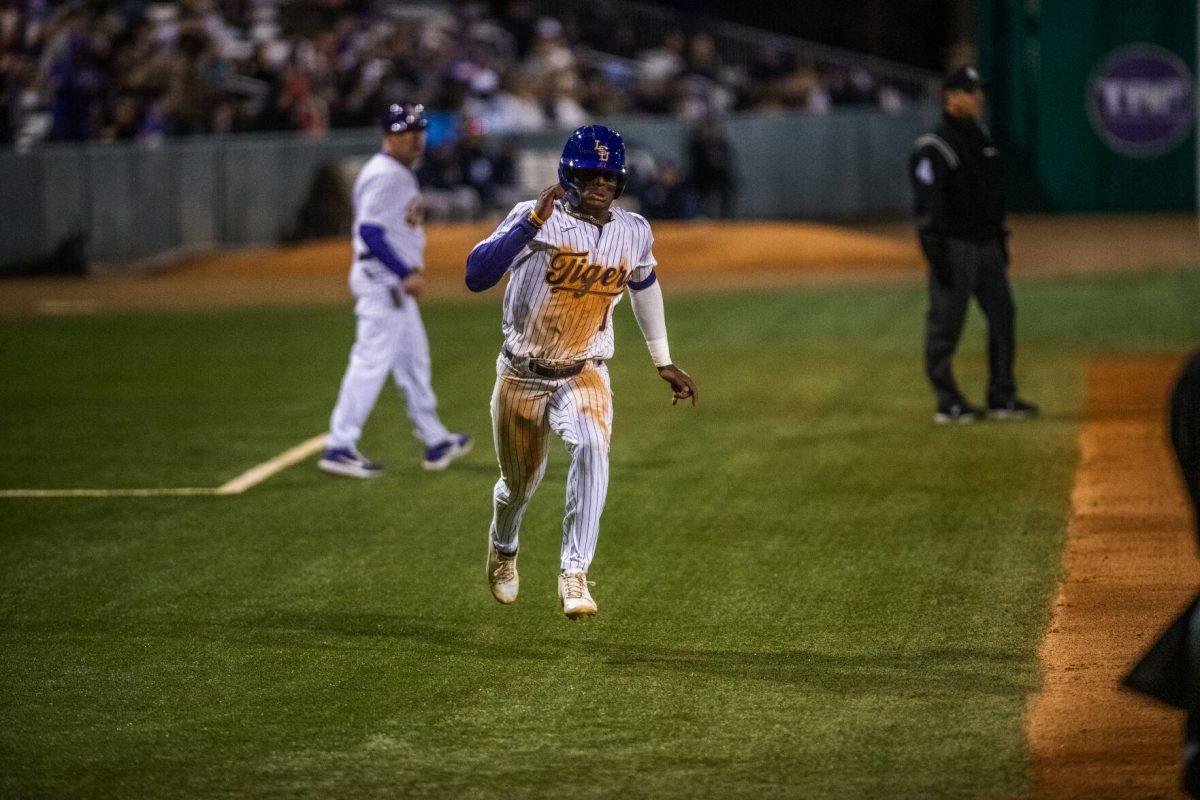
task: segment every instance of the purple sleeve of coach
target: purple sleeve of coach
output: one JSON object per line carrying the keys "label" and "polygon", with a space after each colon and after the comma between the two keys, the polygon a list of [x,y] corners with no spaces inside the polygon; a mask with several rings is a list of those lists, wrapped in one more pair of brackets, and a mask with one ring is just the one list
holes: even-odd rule
{"label": "purple sleeve of coach", "polygon": [[537,234],[538,228],[528,218],[524,218],[511,228],[504,235],[492,240],[481,243],[474,248],[468,257],[466,268],[466,284],[472,292],[481,292],[497,284],[509,268],[516,257]]}
{"label": "purple sleeve of coach", "polygon": [[402,279],[407,277],[411,271],[387,241],[386,234],[383,228],[377,225],[364,223],[359,226],[359,235],[373,257],[374,257]]}

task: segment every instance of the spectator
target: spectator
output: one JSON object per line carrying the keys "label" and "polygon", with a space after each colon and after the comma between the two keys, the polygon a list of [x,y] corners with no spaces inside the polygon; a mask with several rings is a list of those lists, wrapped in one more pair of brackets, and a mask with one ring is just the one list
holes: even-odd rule
{"label": "spectator", "polygon": [[[25,74],[32,71],[30,60],[16,54],[4,52],[3,40],[0,40],[0,144],[7,144],[16,140],[17,125],[20,118],[22,89]],[[0,36],[3,35],[3,18],[0,16]]]}
{"label": "spectator", "polygon": [[681,30],[672,30],[667,33],[659,46],[643,53],[639,60],[641,76],[646,81],[654,82],[671,80],[682,74],[686,66],[686,62],[683,56],[687,40]]}
{"label": "spectator", "polygon": [[176,44],[176,51],[170,62],[166,99],[166,118],[170,135],[181,136],[204,133],[209,129],[208,121],[213,104],[213,88],[208,82],[213,56],[212,43],[204,29],[194,20],[181,28]]}
{"label": "spectator", "polygon": [[621,58],[632,60],[638,56],[637,40],[637,32],[631,24],[625,21],[616,21],[613,29],[611,43],[607,51]]}
{"label": "spectator", "polygon": [[873,105],[890,111],[905,107],[909,96],[865,68],[804,65],[778,47],[762,48],[742,73],[716,35],[702,26],[689,33],[670,28],[660,37],[602,2],[560,19],[535,16],[530,0],[507,0],[496,18],[488,18],[484,5],[389,4],[381,0],[324,0],[315,3],[274,0],[190,0],[186,2],[53,3],[0,0],[0,141],[26,143],[46,138],[70,141],[168,136],[255,130],[302,131],[316,136],[331,128],[372,126],[377,109],[392,97],[409,97],[434,108],[478,117],[489,131],[530,131],[549,125],[575,126],[588,118],[629,112],[673,114],[692,120],[738,108],[787,108],[822,114],[835,105]]}
{"label": "spectator", "polygon": [[[498,152],[493,160],[494,173],[493,177],[495,184],[499,187],[516,188],[519,184],[519,164],[522,150],[521,139],[516,136],[509,136],[504,139]],[[516,205],[506,203],[505,206]]]}
{"label": "spectator", "polygon": [[522,200],[525,191],[521,184],[520,168],[522,157],[522,148],[521,139],[516,136],[508,136],[502,142],[498,151],[493,157],[493,178],[495,189],[492,207],[503,211],[509,209]]}
{"label": "spectator", "polygon": [[478,191],[466,183],[466,178],[463,174],[458,150],[453,142],[442,142],[427,151],[425,158],[416,173],[421,189],[427,220],[435,221],[476,219],[480,213],[482,205]]}
{"label": "spectator", "polygon": [[672,93],[673,84],[670,80],[655,78],[648,78],[643,76],[639,82],[635,101],[634,110],[643,114],[661,115],[671,113],[674,108]]}
{"label": "spectator", "polygon": [[694,217],[696,213],[695,193],[684,183],[678,166],[670,160],[663,160],[658,165],[651,181],[643,187],[640,199],[640,213],[648,219],[682,220]]}
{"label": "spectator", "polygon": [[483,127],[479,120],[469,119],[464,122],[462,137],[459,142],[456,155],[461,182],[475,190],[484,205],[488,205],[494,196],[496,187],[494,162],[485,149]]}
{"label": "spectator", "polygon": [[728,218],[732,216],[736,192],[736,183],[734,157],[732,146],[721,130],[720,121],[715,117],[710,116],[703,119],[695,129],[689,143],[690,180],[698,195],[701,210],[707,217],[715,219]]}
{"label": "spectator", "polygon": [[152,141],[157,141],[168,135],[169,126],[165,109],[165,100],[159,98],[149,108],[143,118],[137,134],[138,139]]}
{"label": "spectator", "polygon": [[574,128],[587,123],[587,114],[576,98],[577,82],[573,73],[563,71],[546,85],[542,93],[542,108],[547,122],[562,128]]}
{"label": "spectator", "polygon": [[463,111],[466,116],[479,120],[485,130],[495,132],[511,132],[536,130],[544,126],[545,115],[532,90],[530,81],[523,76],[515,76],[509,80],[511,91],[501,88],[499,79],[491,69],[484,69],[476,73],[471,80],[471,96],[463,103]]}
{"label": "spectator", "polygon": [[514,41],[517,56],[522,59],[526,58],[532,49],[536,36],[536,30],[529,0],[511,0],[507,4],[501,21],[502,27],[507,31]]}
{"label": "spectator", "polygon": [[99,138],[104,141],[124,141],[134,139],[142,128],[142,115],[139,107],[135,99],[128,95],[119,96],[113,106],[111,118],[101,130]]}
{"label": "spectator", "polygon": [[550,79],[563,74],[570,74],[576,64],[575,54],[568,48],[563,32],[563,25],[553,18],[543,17],[537,24],[537,36],[530,56],[527,60],[527,68],[531,74],[540,79]]}
{"label": "spectator", "polygon": [[606,78],[604,73],[598,70],[589,70],[584,73],[580,95],[580,103],[590,116],[609,116],[627,111],[627,95]]}
{"label": "spectator", "polygon": [[85,141],[93,135],[97,102],[102,89],[102,76],[96,65],[85,30],[81,25],[71,24],[57,44],[49,69],[49,82],[53,86],[51,139],[59,141]]}
{"label": "spectator", "polygon": [[835,74],[829,78],[830,94],[835,105],[856,106],[874,105],[876,101],[876,87],[874,79],[869,72],[863,69],[854,69],[847,72],[843,71]]}
{"label": "spectator", "polygon": [[455,146],[452,142],[443,142],[427,150],[425,157],[416,173],[419,183],[423,190],[433,189],[438,190],[450,190],[463,183],[463,178]]}
{"label": "spectator", "polygon": [[816,114],[828,114],[832,107],[832,100],[818,74],[811,66],[800,65],[793,71],[776,82],[774,86],[774,98],[780,106],[789,109],[801,110]]}
{"label": "spectator", "polygon": [[272,94],[268,97],[255,123],[255,129],[266,131],[292,131],[297,129],[295,114],[299,100],[298,89],[294,79],[290,80],[288,75],[284,79],[274,84]]}
{"label": "spectator", "polygon": [[767,90],[777,81],[795,69],[795,60],[777,48],[763,45],[758,51],[748,69],[748,77],[752,85]]}
{"label": "spectator", "polygon": [[715,82],[721,79],[721,68],[714,38],[707,34],[701,33],[693,36],[688,49],[688,55],[686,63],[686,73]]}

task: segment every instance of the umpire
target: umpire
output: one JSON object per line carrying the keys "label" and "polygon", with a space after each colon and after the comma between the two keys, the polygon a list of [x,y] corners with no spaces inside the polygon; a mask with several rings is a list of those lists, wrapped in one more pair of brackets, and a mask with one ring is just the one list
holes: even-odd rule
{"label": "umpire", "polygon": [[919,239],[930,266],[930,288],[925,343],[925,368],[937,398],[935,423],[974,423],[983,414],[963,397],[952,375],[951,360],[961,335],[971,297],[975,297],[987,319],[989,378],[986,402],[990,417],[1019,420],[1035,417],[1037,407],[1018,398],[1013,374],[1015,309],[1007,276],[1008,252],[1001,170],[997,150],[981,119],[985,103],[980,78],[974,67],[964,66],[950,73],[943,81],[943,118],[934,132],[918,137],[910,163]]}

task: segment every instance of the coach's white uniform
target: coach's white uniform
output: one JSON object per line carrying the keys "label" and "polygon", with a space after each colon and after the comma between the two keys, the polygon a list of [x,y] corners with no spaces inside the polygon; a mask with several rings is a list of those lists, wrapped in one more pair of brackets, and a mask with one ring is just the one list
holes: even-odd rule
{"label": "coach's white uniform", "polygon": [[416,300],[404,294],[399,276],[372,255],[359,234],[361,224],[382,227],[388,244],[410,270],[421,270],[424,265],[425,238],[421,197],[415,174],[396,159],[381,151],[368,160],[358,175],[353,190],[354,222],[353,232],[354,258],[348,284],[356,300],[357,334],[330,423],[328,447],[356,449],[365,422],[389,373],[405,396],[408,415],[414,426],[414,435],[429,448],[452,438],[436,413],[436,397],[431,387],[431,369],[428,342]]}
{"label": "coach's white uniform", "polygon": [[[525,508],[544,473],[546,464],[545,437],[551,429],[562,438],[570,455],[560,568],[587,570],[593,557],[607,491],[612,408],[608,371],[603,362],[613,354],[612,312],[630,282],[639,284],[651,277],[655,265],[650,226],[643,217],[613,206],[611,220],[602,226],[573,215],[566,204],[556,200],[552,215],[525,248],[513,259],[504,298],[503,322],[504,350],[497,363],[497,380],[491,403],[494,437],[502,474],[495,487],[491,536],[499,552],[512,552],[517,548],[520,523]],[[586,360],[585,368],[575,376],[558,379],[540,377],[529,370],[529,358],[548,366],[568,366]],[[518,204],[487,241],[498,239],[531,213],[535,201]]]}

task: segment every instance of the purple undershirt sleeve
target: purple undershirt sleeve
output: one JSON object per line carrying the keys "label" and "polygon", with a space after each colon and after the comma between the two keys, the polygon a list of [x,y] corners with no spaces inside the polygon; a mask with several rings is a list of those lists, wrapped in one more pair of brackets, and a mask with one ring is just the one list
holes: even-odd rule
{"label": "purple undershirt sleeve", "polygon": [[384,229],[377,225],[364,223],[359,226],[359,235],[373,256],[402,279],[408,276],[412,270],[405,265],[403,261],[387,242]]}
{"label": "purple undershirt sleeve", "polygon": [[516,257],[536,235],[539,229],[527,216],[499,238],[477,245],[468,256],[466,267],[466,285],[473,292],[481,292],[497,284],[509,268]]}

